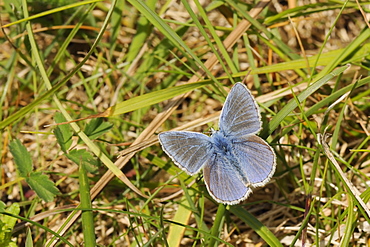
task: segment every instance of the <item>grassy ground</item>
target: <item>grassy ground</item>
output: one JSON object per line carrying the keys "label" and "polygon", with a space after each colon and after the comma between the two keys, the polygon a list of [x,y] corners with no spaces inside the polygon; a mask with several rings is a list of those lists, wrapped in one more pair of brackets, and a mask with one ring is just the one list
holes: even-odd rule
{"label": "grassy ground", "polygon": [[[332,1],[314,2],[305,1],[289,2],[268,1],[255,3],[240,1],[133,1],[16,1],[2,0],[1,4],[0,81],[0,97],[1,161],[0,246],[226,246],[365,246],[369,244],[370,161],[369,156],[370,108],[369,46],[368,3]],[[208,194],[201,174],[191,177],[176,167],[158,144],[157,134],[175,128],[209,133],[210,128],[217,128],[218,118],[223,102],[232,84],[243,79],[258,101],[264,124],[260,136],[270,143],[277,155],[277,169],[272,179],[265,187],[256,189],[250,197],[239,205],[227,206],[215,203]],[[85,118],[68,124],[54,124]]]}

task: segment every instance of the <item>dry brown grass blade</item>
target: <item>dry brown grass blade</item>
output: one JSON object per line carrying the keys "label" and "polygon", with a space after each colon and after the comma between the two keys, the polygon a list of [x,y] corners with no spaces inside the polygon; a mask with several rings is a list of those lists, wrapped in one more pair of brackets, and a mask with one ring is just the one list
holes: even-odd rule
{"label": "dry brown grass blade", "polygon": [[[148,139],[139,143],[135,144],[136,145],[132,144],[131,146],[120,152],[118,157],[120,157],[128,155],[132,153],[136,153],[146,148],[156,144],[158,143],[158,138],[157,136],[153,136]],[[179,131],[184,130],[188,130],[192,129],[196,127],[202,126],[207,123],[214,121],[216,121],[219,117],[221,111],[220,111],[206,117],[200,118],[187,123],[181,126],[175,128],[171,130],[175,130]]]}
{"label": "dry brown grass blade", "polygon": [[356,199],[363,209],[367,215],[368,218],[370,218],[370,210],[362,199],[361,197],[361,193],[359,191],[346,176],[339,165],[334,156],[331,152],[327,142],[328,135],[324,132],[324,134],[318,136],[318,140],[321,145],[323,146],[325,154],[334,166],[340,176]]}
{"label": "dry brown grass blade", "polygon": [[[191,92],[179,96],[170,101],[169,105],[165,108],[163,112],[158,114],[155,118],[149,125],[133,143],[132,146],[136,145],[143,142],[151,137],[155,132],[166,120],[172,113]],[[250,26],[250,22],[246,20],[242,20],[234,30],[230,34],[223,43],[226,49],[228,49],[232,47],[246,31]],[[107,171],[90,191],[91,197],[93,201],[106,185],[114,176],[114,175],[111,171]],[[250,12],[250,17],[256,18],[261,12],[270,2],[270,0],[261,0]],[[75,221],[80,215],[82,211],[77,211],[69,221],[63,228],[58,231],[60,235],[64,235],[65,232],[73,225]],[[120,169],[134,156],[136,152],[133,152],[121,157],[114,164]],[[206,68],[209,69],[213,68],[214,65],[218,63],[217,55],[212,55],[205,63]],[[196,75],[204,75],[205,71],[201,71],[189,79],[188,83],[196,82],[200,78]],[[53,246],[58,242],[55,240],[48,246]]]}

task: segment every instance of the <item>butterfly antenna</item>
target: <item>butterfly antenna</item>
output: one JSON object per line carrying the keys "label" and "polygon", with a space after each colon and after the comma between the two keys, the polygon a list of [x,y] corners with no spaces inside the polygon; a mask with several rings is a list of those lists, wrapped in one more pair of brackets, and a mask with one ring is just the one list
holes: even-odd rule
{"label": "butterfly antenna", "polygon": [[243,84],[246,84],[247,77],[250,75],[251,71],[250,69],[247,74],[245,76],[242,81]]}

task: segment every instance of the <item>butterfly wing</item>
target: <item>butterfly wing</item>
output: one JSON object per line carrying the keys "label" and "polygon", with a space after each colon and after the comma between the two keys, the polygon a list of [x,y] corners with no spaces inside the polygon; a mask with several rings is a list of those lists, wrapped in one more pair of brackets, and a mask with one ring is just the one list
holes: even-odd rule
{"label": "butterfly wing", "polygon": [[218,155],[214,155],[204,166],[204,179],[208,190],[211,196],[219,203],[231,204],[236,204],[243,200],[247,198],[251,192],[251,190],[240,178],[240,176],[234,168],[233,170],[228,161]]}
{"label": "butterfly wing", "polygon": [[260,116],[257,104],[248,89],[242,83],[237,83],[232,89],[227,98],[221,113],[219,126],[221,132],[215,132],[211,138],[200,133],[179,131],[167,132],[159,134],[159,139],[163,149],[172,159],[177,165],[191,175],[197,173],[204,166],[204,179],[208,190],[213,198],[220,203],[235,204],[247,198],[251,192],[251,188],[262,186],[268,182],[274,173],[276,165],[274,150],[262,139],[254,134],[258,133],[261,128]]}
{"label": "butterfly wing", "polygon": [[274,173],[276,165],[276,157],[274,152],[272,148],[261,138],[255,135],[250,135],[239,138],[233,142],[233,151],[235,155],[239,161],[238,167],[240,170],[243,177],[249,182],[251,187],[259,187],[265,185],[270,179]]}
{"label": "butterfly wing", "polygon": [[249,134],[255,134],[259,132],[261,128],[261,124],[260,115],[256,102],[248,89],[244,84],[240,83],[236,83],[231,90],[227,97],[220,116],[219,129],[225,133],[225,136],[236,136],[234,137],[243,136]]}
{"label": "butterfly wing", "polygon": [[255,135],[248,135],[240,138],[236,141],[230,140],[233,144],[233,152],[226,154],[218,153],[213,155],[206,163],[204,167],[204,179],[208,190],[214,199],[219,203],[236,204],[248,197],[251,192],[251,188],[262,186],[266,184],[271,178],[276,168],[275,155],[273,149],[262,139]]}
{"label": "butterfly wing", "polygon": [[212,150],[212,145],[209,137],[203,134],[199,133],[184,131],[170,131],[168,132],[164,132],[159,134],[159,140],[162,146],[162,148],[166,153],[174,162],[178,166],[189,174],[192,175],[198,173],[203,166],[207,159],[211,158]]}

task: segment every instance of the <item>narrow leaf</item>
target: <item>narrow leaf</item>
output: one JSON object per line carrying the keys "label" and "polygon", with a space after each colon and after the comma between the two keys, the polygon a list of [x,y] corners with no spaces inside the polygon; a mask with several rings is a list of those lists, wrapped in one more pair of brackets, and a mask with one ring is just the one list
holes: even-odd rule
{"label": "narrow leaf", "polygon": [[171,88],[160,90],[139,96],[133,98],[120,103],[111,107],[106,110],[106,117],[118,115],[129,112],[148,106],[152,105],[185,93],[204,86],[212,82],[206,81],[208,82],[203,82],[191,83]]}
{"label": "narrow leaf", "polygon": [[[251,74],[262,74],[266,73],[277,72],[287,70],[292,70],[302,68],[306,68],[306,59],[298,59],[294,60],[275,64],[254,69],[251,72]],[[338,49],[329,52],[312,56],[307,58],[307,63],[308,61],[310,67],[317,66],[325,66],[337,58],[340,54],[344,52],[345,49]],[[347,58],[354,62],[358,62],[363,60],[363,58],[369,55],[370,44],[364,44],[360,49],[356,50],[352,56]],[[243,74],[239,73],[237,74]]]}
{"label": "narrow leaf", "polygon": [[[297,101],[293,99],[280,110],[269,123],[269,125],[262,131],[260,135],[264,138],[271,134],[278,126],[286,116],[292,112],[297,106],[298,105]],[[348,69],[348,66],[343,66],[339,68],[326,75],[320,79],[314,82],[296,97],[301,102],[303,101],[321,87],[334,77],[342,73],[347,69]]]}
{"label": "narrow leaf", "polygon": [[234,214],[236,215],[250,227],[259,235],[265,240],[268,246],[283,246],[280,242],[270,230],[265,226],[256,218],[246,210],[241,207],[237,206],[232,206],[234,207],[230,207],[230,211]]}
{"label": "narrow leaf", "polygon": [[27,18],[21,19],[16,21],[2,26],[3,28],[18,24],[24,22],[25,22],[38,18],[48,15],[52,15],[52,14],[60,12],[60,11],[68,9],[73,8],[80,6],[102,1],[103,0],[92,0],[88,1],[85,1],[73,3],[69,5],[63,6],[58,8],[54,8],[50,10],[39,13]]}

